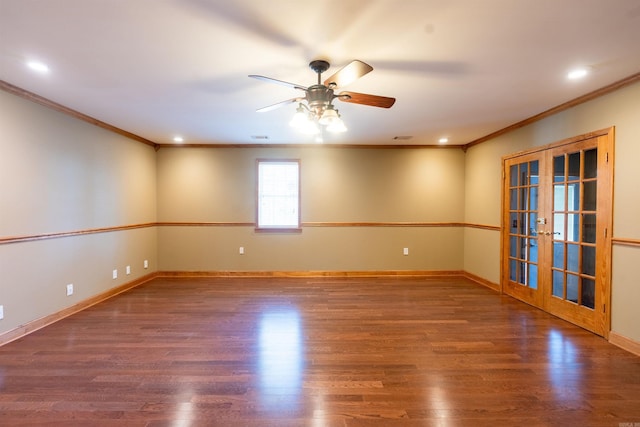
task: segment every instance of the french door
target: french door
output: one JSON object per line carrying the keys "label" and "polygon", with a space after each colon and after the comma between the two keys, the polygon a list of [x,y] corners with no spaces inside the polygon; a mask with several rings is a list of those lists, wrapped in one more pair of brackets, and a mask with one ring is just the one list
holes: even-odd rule
{"label": "french door", "polygon": [[504,159],[503,222],[502,288],[505,293],[603,336],[608,334],[609,327],[612,199],[613,128],[600,132],[562,142],[537,151],[511,156]]}

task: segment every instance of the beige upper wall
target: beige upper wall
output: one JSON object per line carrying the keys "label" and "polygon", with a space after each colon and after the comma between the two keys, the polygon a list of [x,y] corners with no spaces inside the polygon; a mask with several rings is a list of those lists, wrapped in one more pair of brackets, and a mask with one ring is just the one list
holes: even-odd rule
{"label": "beige upper wall", "polygon": [[2,134],[0,145],[0,235],[6,237],[58,232],[150,222],[155,221],[155,156],[153,148],[7,93],[0,90],[0,127]]}
{"label": "beige upper wall", "polygon": [[257,159],[301,159],[302,222],[462,222],[464,210],[464,153],[458,149],[364,149],[323,147],[315,148],[163,148],[158,151],[158,217],[160,221],[255,222],[255,172]]}

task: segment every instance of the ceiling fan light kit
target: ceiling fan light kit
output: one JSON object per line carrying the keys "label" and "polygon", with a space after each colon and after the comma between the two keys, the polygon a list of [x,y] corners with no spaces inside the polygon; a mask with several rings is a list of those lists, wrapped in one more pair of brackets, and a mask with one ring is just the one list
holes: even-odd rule
{"label": "ceiling fan light kit", "polygon": [[258,109],[257,112],[266,112],[293,103],[298,103],[298,107],[290,123],[291,126],[306,134],[319,135],[324,130],[333,133],[347,132],[347,128],[338,111],[332,103],[337,97],[340,101],[385,108],[390,108],[395,102],[395,98],[351,92],[342,92],[336,95],[333,89],[349,84],[373,70],[371,66],[361,61],[355,60],[350,63],[322,82],[321,77],[322,73],[329,69],[330,65],[326,60],[314,60],[308,65],[317,75],[317,84],[307,87],[300,85],[286,82],[259,75],[249,75],[249,77],[294,88],[305,92],[305,97],[297,97]]}
{"label": "ceiling fan light kit", "polygon": [[338,112],[333,105],[328,105],[322,114],[318,121],[322,125],[328,126],[339,121],[342,121]]}
{"label": "ceiling fan light kit", "polygon": [[[321,132],[321,126],[325,126],[326,131],[333,133],[345,132],[347,129],[338,112],[331,104],[325,107],[318,107],[314,110],[310,109],[305,105],[300,103],[292,119],[289,124],[303,133],[308,134],[315,134]],[[317,115],[318,108],[324,108],[320,116]]]}

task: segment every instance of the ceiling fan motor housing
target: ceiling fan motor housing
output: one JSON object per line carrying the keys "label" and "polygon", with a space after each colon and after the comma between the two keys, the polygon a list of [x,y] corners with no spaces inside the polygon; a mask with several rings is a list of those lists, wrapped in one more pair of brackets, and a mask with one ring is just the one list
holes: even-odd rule
{"label": "ceiling fan motor housing", "polygon": [[317,112],[323,111],[331,102],[334,98],[334,90],[322,85],[313,85],[308,88],[306,94],[306,99],[308,104],[311,109]]}

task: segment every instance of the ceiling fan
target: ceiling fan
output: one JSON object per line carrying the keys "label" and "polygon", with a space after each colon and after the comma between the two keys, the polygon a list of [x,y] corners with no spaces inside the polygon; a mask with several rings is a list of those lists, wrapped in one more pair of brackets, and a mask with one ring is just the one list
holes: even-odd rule
{"label": "ceiling fan", "polygon": [[329,69],[330,65],[326,60],[314,60],[308,65],[317,75],[317,83],[308,87],[259,75],[248,75],[252,78],[282,85],[303,91],[305,95],[284,101],[258,109],[257,112],[266,112],[293,103],[299,103],[296,113],[290,125],[298,128],[307,133],[316,134],[320,132],[320,125],[324,125],[329,132],[344,132],[346,128],[333,104],[334,98],[341,101],[384,108],[390,108],[395,102],[395,98],[345,91],[335,94],[334,89],[345,86],[372,71],[373,67],[359,60],[352,61],[323,82],[320,75]]}

